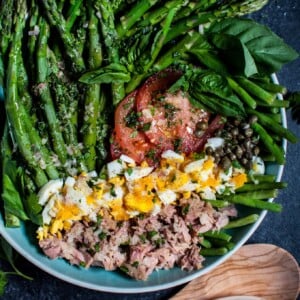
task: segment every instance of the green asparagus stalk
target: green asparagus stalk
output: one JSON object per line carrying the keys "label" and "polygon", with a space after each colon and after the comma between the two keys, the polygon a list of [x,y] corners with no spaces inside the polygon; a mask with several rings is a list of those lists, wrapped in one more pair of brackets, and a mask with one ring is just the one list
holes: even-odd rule
{"label": "green asparagus stalk", "polygon": [[244,103],[253,109],[257,108],[256,107],[256,102],[251,95],[236,82],[233,78],[227,77],[228,82],[230,86]]}
{"label": "green asparagus stalk", "polygon": [[204,0],[196,2],[190,1],[188,1],[188,4],[181,8],[175,18],[176,21],[188,16],[189,16],[193,13],[197,14],[197,13],[205,11],[208,11],[212,6],[217,4],[218,0]]}
{"label": "green asparagus stalk", "polygon": [[230,221],[224,228],[225,229],[229,229],[236,228],[248,225],[254,223],[258,220],[259,216],[260,215],[255,214],[251,214],[251,215]]}
{"label": "green asparagus stalk", "polygon": [[[96,3],[96,7],[101,14],[100,22],[103,36],[104,36],[104,43],[106,47],[106,51],[108,52],[108,58],[111,63],[119,63],[119,59],[120,59],[119,55],[118,46],[118,34],[115,27],[115,21],[113,12],[112,7],[110,1],[106,0],[102,1],[98,0]],[[112,83],[112,92],[113,104],[115,105],[121,101],[125,97],[125,93],[124,84],[120,82]]]}
{"label": "green asparagus stalk", "polygon": [[48,180],[44,172],[37,163],[35,157],[34,152],[32,149],[30,139],[28,135],[27,129],[24,125],[24,119],[27,119],[20,110],[18,95],[18,61],[19,63],[18,56],[21,55],[21,44],[22,34],[25,24],[25,15],[27,10],[25,0],[23,0],[18,2],[18,17],[16,22],[15,33],[13,39],[12,46],[9,55],[6,86],[6,98],[5,105],[11,132],[12,131],[14,140],[18,146],[21,153],[28,165],[30,170],[33,174],[34,180],[38,187],[43,186]]}
{"label": "green asparagus stalk", "polygon": [[53,26],[57,29],[64,44],[65,49],[72,62],[72,64],[74,71],[79,73],[85,70],[85,67],[80,48],[82,47],[82,41],[76,40],[72,34],[67,30],[66,22],[62,15],[57,8],[56,1],[52,0],[44,0],[42,1],[50,23]]}
{"label": "green asparagus stalk", "polygon": [[39,89],[39,95],[41,99],[43,105],[43,109],[45,113],[49,127],[52,140],[51,141],[53,145],[55,152],[63,165],[67,159],[67,154],[66,147],[60,128],[59,123],[57,119],[55,109],[52,98],[49,86],[48,80],[48,76],[49,72],[48,67],[49,62],[48,57],[48,45],[49,27],[45,20],[41,18],[39,24],[40,30],[40,34],[38,42],[37,61],[38,72],[37,73],[37,77]]}
{"label": "green asparagus stalk", "polygon": [[276,94],[273,94],[267,91],[262,88],[257,84],[250,80],[245,77],[236,77],[237,82],[250,94],[257,98],[263,102],[271,106],[276,97]]}
{"label": "green asparagus stalk", "polygon": [[122,38],[125,34],[142,16],[154,5],[159,1],[157,0],[142,0],[138,2],[137,2],[127,14],[121,17],[120,22],[117,26],[116,29],[119,37]]}
{"label": "green asparagus stalk", "polygon": [[5,54],[11,41],[13,31],[13,17],[14,7],[15,1],[11,0],[11,1],[2,0],[0,6],[0,15],[1,13],[0,23],[1,39],[0,41],[1,51],[3,55]]}
{"label": "green asparagus stalk", "polygon": [[173,25],[173,30],[170,31],[166,39],[166,43],[189,31],[190,30],[195,28],[202,24],[210,23],[217,19],[227,18],[236,16],[240,16],[251,13],[260,9],[269,1],[267,0],[262,1],[258,0],[242,0],[240,1],[225,1],[225,3],[218,6],[213,10],[205,12],[200,12],[199,14],[191,15],[184,19],[180,20]]}
{"label": "green asparagus stalk", "polygon": [[287,183],[283,182],[261,182],[256,184],[248,183],[244,184],[244,185],[236,190],[236,193],[242,192],[246,192],[262,190],[263,190],[282,189],[286,187],[287,187]]}
{"label": "green asparagus stalk", "polygon": [[256,110],[252,109],[248,109],[248,113],[251,114],[255,115],[258,117],[259,123],[263,126],[264,126],[279,136],[286,139],[292,143],[296,143],[298,140],[297,136],[296,136],[289,130],[285,128],[271,117]]}
{"label": "green asparagus stalk", "polygon": [[284,164],[285,160],[284,153],[283,149],[279,146],[278,146],[274,140],[262,126],[258,123],[253,123],[251,126],[254,131],[260,136],[261,141],[265,146],[271,154],[273,154],[278,164]]}
{"label": "green asparagus stalk", "polygon": [[221,247],[217,248],[203,248],[200,250],[200,254],[204,256],[220,256],[225,255],[228,251],[229,250],[225,247]]}
{"label": "green asparagus stalk", "polygon": [[130,92],[137,88],[142,81],[147,77],[168,67],[173,64],[178,60],[179,60],[181,56],[193,46],[201,37],[197,32],[192,31],[188,33],[185,37],[170,49],[158,58],[151,68],[148,73],[141,74],[134,76],[131,80],[126,86],[126,93]]}
{"label": "green asparagus stalk", "polygon": [[80,14],[80,10],[83,0],[75,0],[73,1],[72,1],[68,11],[67,13],[66,26],[66,30],[70,32],[77,18]]}
{"label": "green asparagus stalk", "polygon": [[185,0],[171,0],[164,3],[156,9],[155,9],[151,11],[151,10],[142,16],[142,20],[136,24],[135,28],[131,30],[127,31],[126,36],[132,36],[132,34],[136,32],[136,30],[140,28],[144,28],[151,25],[155,25],[159,23],[164,21],[170,10],[175,8],[176,10],[177,11],[182,9],[182,7],[188,2]]}

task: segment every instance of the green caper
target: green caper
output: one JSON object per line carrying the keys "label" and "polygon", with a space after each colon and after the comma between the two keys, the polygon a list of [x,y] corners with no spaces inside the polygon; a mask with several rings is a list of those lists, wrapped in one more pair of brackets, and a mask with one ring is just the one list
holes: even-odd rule
{"label": "green caper", "polygon": [[241,164],[245,166],[247,165],[248,161],[248,159],[244,157],[241,159]]}
{"label": "green caper", "polygon": [[244,135],[240,134],[237,136],[237,138],[240,142],[241,141],[245,139]]}
{"label": "green caper", "polygon": [[231,165],[231,160],[226,156],[222,158],[221,163],[221,167],[225,170],[229,169],[229,168]]}
{"label": "green caper", "polygon": [[231,132],[232,136],[238,136],[239,132],[239,129],[236,127],[232,129]]}
{"label": "green caper", "polygon": [[253,129],[249,127],[250,128],[245,129],[244,134],[246,137],[251,137],[253,134]]}
{"label": "green caper", "polygon": [[230,153],[229,156],[229,157],[231,160],[232,161],[236,160],[236,155],[234,153]]}
{"label": "green caper", "polygon": [[251,117],[250,115],[249,122],[251,124],[256,123],[258,121],[258,117],[256,115],[252,115]]}
{"label": "green caper", "polygon": [[194,135],[199,138],[201,138],[203,136],[204,132],[203,130],[197,129],[194,131]]}
{"label": "green caper", "polygon": [[243,154],[244,151],[242,149],[238,144],[235,149],[235,154],[237,158],[241,158]]}
{"label": "green caper", "polygon": [[196,123],[196,129],[201,130],[206,130],[208,127],[208,123],[203,121],[200,121]]}
{"label": "green caper", "polygon": [[210,146],[208,146],[205,150],[206,154],[209,155],[210,155],[214,154],[214,149]]}
{"label": "green caper", "polygon": [[256,145],[253,149],[253,152],[256,157],[260,152],[260,148],[257,146]]}
{"label": "green caper", "polygon": [[215,150],[215,154],[216,152],[221,158],[224,154],[224,152],[223,147],[219,147]]}
{"label": "green caper", "polygon": [[241,122],[240,120],[236,119],[233,121],[233,123],[235,126],[239,126]]}
{"label": "green caper", "polygon": [[251,126],[247,123],[245,122],[244,122],[242,123],[241,123],[240,127],[244,130],[245,130]]}

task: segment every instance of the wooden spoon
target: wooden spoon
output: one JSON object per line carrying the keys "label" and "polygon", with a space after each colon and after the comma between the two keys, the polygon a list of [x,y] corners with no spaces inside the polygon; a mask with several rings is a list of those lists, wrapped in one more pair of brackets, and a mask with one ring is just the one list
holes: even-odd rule
{"label": "wooden spoon", "polygon": [[250,244],[242,247],[229,259],[219,266],[210,272],[194,280],[189,283],[171,299],[174,300],[211,300],[223,297],[240,295],[255,296],[265,299],[276,300],[292,300],[296,299],[299,292],[300,274],[299,266],[296,260],[290,253],[279,247],[269,244]]}

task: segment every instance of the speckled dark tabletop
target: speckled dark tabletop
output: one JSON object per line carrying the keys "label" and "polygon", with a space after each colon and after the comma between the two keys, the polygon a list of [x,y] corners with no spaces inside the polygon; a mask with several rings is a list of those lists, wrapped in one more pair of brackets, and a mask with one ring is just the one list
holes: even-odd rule
{"label": "speckled dark tabletop", "polygon": [[[276,202],[282,203],[284,208],[282,213],[278,214],[272,213],[268,213],[259,228],[248,241],[248,243],[271,243],[279,246],[287,250],[293,254],[299,263],[300,261],[300,148],[300,143],[296,144],[288,144],[287,159],[282,180],[288,183],[288,188],[280,192]],[[140,294],[116,294],[104,293],[86,289],[72,285],[55,278],[36,267],[24,259],[20,258],[17,265],[27,274],[35,279],[31,282],[22,279],[16,276],[10,277],[9,282],[4,295],[2,299],[24,299],[28,300],[33,299],[39,300],[76,299],[94,300],[95,299],[149,300],[156,299],[167,299],[178,291],[181,287],[150,293]],[[263,10],[251,16],[260,22],[267,25],[297,51],[300,52],[300,0],[270,0],[268,5]],[[300,58],[298,60],[286,66],[278,75],[279,81],[291,91],[300,90]],[[291,120],[290,114],[288,111],[288,127],[300,138],[300,126]],[[4,268],[7,266],[0,263]]]}

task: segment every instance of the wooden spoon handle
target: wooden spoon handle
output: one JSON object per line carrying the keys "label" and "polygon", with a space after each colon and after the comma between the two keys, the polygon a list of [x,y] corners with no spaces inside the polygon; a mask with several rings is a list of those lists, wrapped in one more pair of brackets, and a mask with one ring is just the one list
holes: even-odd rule
{"label": "wooden spoon handle", "polygon": [[226,296],[243,295],[250,295],[272,300],[289,300],[296,299],[299,292],[299,286],[300,276],[298,263],[292,255],[283,249],[273,245],[267,244],[250,244],[242,247],[229,259],[219,266],[210,272],[192,281],[188,284],[171,299],[174,300],[210,300]]}

